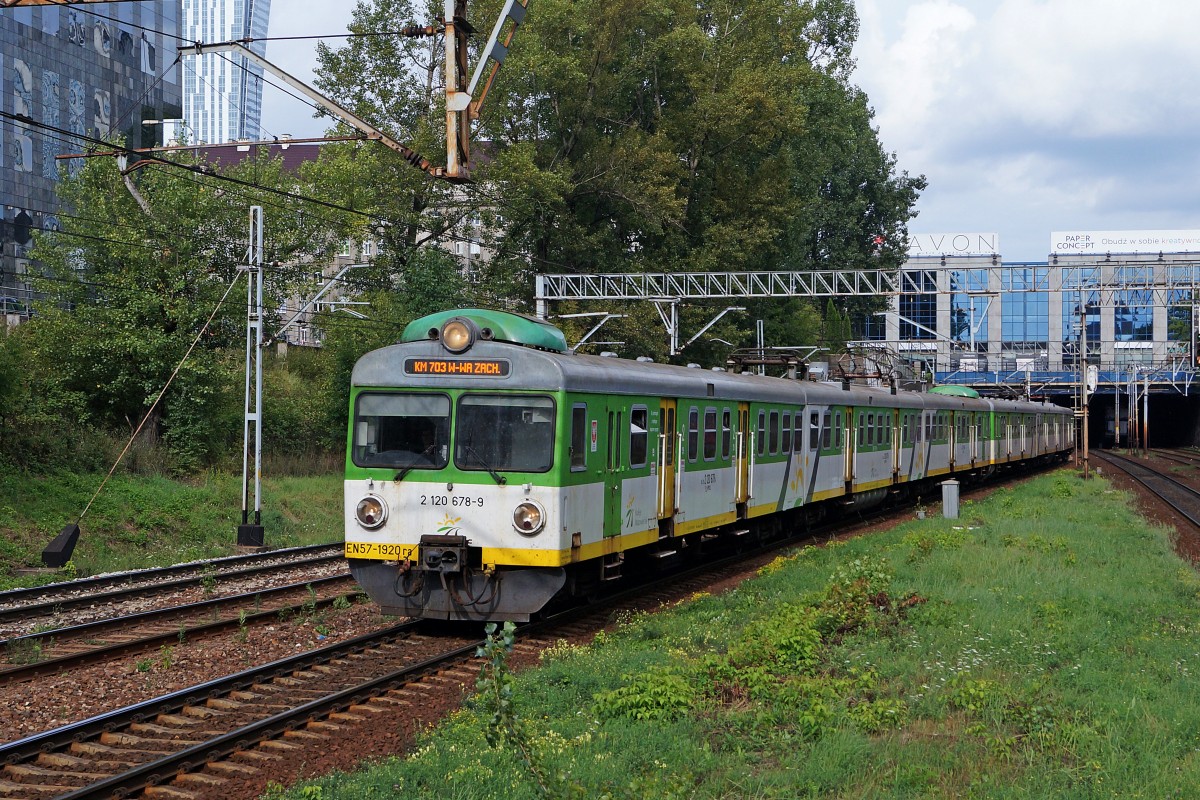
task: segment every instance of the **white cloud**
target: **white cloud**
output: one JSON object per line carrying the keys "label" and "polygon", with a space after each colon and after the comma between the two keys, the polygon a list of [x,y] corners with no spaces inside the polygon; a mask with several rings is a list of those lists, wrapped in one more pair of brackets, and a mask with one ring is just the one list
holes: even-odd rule
{"label": "white cloud", "polygon": [[1200,26],[1200,4],[1154,0],[1138,4],[1120,0],[937,0],[910,3],[865,0],[858,5],[862,24],[856,80],[871,98],[884,147],[897,152],[901,169],[926,175],[930,184],[919,203],[920,217],[910,227],[916,231],[999,231],[1006,258],[1043,259],[1052,229],[1200,228],[1200,207],[1194,187],[1200,180],[1200,159],[1193,141],[1200,119],[1200,52],[1186,34]]}

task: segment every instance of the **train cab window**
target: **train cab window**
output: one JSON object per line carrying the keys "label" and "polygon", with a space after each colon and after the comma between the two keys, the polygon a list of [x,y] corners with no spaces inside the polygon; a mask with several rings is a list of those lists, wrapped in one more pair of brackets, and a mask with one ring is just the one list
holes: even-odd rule
{"label": "train cab window", "polygon": [[645,406],[634,406],[630,413],[629,450],[629,457],[630,467],[641,467],[646,464],[648,452],[648,412]]}
{"label": "train cab window", "polygon": [[699,449],[699,410],[693,406],[689,411],[688,422],[688,442],[687,457],[689,462],[697,461]]}
{"label": "train cab window", "polygon": [[721,452],[721,456],[723,460],[729,460],[731,456],[732,428],[731,427],[731,412],[729,408],[722,411],[721,434],[722,439]]}
{"label": "train cab window", "polygon": [[456,466],[463,470],[547,472],[553,464],[555,406],[552,397],[530,395],[513,395],[465,394],[458,400],[454,457]]}
{"label": "train cab window", "polygon": [[706,408],[704,418],[703,457],[705,461],[712,461],[716,459],[717,445],[717,412],[715,408]]}
{"label": "train cab window", "polygon": [[446,466],[450,436],[451,406],[450,398],[442,394],[391,394],[364,392],[357,396],[354,414],[352,461],[359,466],[368,467],[440,469]]}
{"label": "train cab window", "polygon": [[779,452],[780,426],[780,417],[778,411],[770,411],[770,418],[769,443],[769,452],[773,455]]}
{"label": "train cab window", "polygon": [[[781,453],[787,453],[792,450],[793,432],[792,416],[790,412],[784,412],[782,419]],[[795,420],[799,421],[801,418],[798,413]]]}
{"label": "train cab window", "polygon": [[767,442],[766,412],[760,410],[758,415],[757,436],[757,455],[761,456],[765,454]]}
{"label": "train cab window", "polygon": [[586,405],[576,405],[572,407],[571,428],[570,461],[570,471],[583,471],[586,467],[586,459],[588,438],[587,411]]}
{"label": "train cab window", "polygon": [[823,413],[822,424],[822,448],[827,450],[831,448],[832,444],[832,423],[833,421],[831,412],[827,411]]}

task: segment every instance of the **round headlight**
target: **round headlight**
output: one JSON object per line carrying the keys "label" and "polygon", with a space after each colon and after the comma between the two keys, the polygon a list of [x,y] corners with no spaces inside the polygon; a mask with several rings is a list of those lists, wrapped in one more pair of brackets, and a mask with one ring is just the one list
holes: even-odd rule
{"label": "round headlight", "polygon": [[531,501],[526,501],[517,505],[513,512],[513,526],[519,533],[530,536],[535,535],[541,531],[545,524],[545,514],[540,505]]}
{"label": "round headlight", "polygon": [[356,517],[359,524],[366,528],[371,529],[377,528],[385,522],[387,517],[387,507],[382,499],[372,495],[368,495],[358,502],[356,509]]}
{"label": "round headlight", "polygon": [[453,319],[445,324],[442,328],[441,335],[443,346],[452,353],[460,353],[468,349],[474,343],[475,335],[474,327],[462,319]]}

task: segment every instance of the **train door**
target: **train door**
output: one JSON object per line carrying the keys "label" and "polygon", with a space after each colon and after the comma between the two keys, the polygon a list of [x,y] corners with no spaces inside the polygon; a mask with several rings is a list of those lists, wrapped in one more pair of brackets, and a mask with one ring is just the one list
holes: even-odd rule
{"label": "train door", "polygon": [[622,470],[622,443],[625,437],[626,423],[626,411],[619,400],[609,399],[606,410],[606,454],[604,478],[605,492],[604,537],[620,535],[622,522],[621,476]]}
{"label": "train door", "polygon": [[946,418],[946,432],[948,447],[948,464],[950,472],[954,473],[956,462],[956,448],[958,443],[957,428],[957,414],[952,411],[945,412]]}
{"label": "train door", "polygon": [[903,416],[905,412],[901,409],[897,409],[891,414],[894,414],[889,421],[890,429],[891,456],[892,464],[892,482],[897,484],[900,472],[900,456],[903,445]]}
{"label": "train door", "polygon": [[676,456],[679,443],[679,436],[676,425],[677,402],[673,399],[663,399],[660,404],[661,426],[659,437],[658,462],[658,496],[657,515],[662,528],[662,521],[672,519],[677,509]]}
{"label": "train door", "polygon": [[750,468],[751,436],[749,403],[739,401],[737,413],[736,449],[735,468],[735,501],[738,519],[745,519],[748,515],[748,502],[750,494],[749,482]]}
{"label": "train door", "polygon": [[845,448],[843,461],[844,465],[844,481],[845,493],[849,496],[853,491],[853,485],[855,478],[855,470],[859,441],[859,413],[857,409],[847,407],[845,413]]}
{"label": "train door", "polygon": [[967,440],[970,444],[971,456],[971,469],[976,468],[976,460],[979,456],[979,440],[978,415],[973,413],[967,413]]}
{"label": "train door", "polygon": [[896,434],[896,450],[897,482],[909,479],[911,469],[913,453],[912,441],[913,429],[913,412],[909,409],[899,409],[898,414],[899,425]]}

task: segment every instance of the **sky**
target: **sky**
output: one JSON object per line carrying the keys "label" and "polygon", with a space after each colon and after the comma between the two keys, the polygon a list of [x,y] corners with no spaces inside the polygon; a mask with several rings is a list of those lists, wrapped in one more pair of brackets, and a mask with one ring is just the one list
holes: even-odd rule
{"label": "sky", "polygon": [[[1200,230],[1200,52],[1193,35],[1200,27],[1200,4],[1190,0],[935,0],[857,0],[860,27],[853,80],[868,96],[883,147],[896,155],[898,168],[928,180],[908,229],[912,234],[993,233],[1004,261],[1044,261],[1051,248],[1051,232],[1071,231]],[[351,0],[272,0],[270,37],[344,33],[354,4]],[[273,135],[320,136],[324,127],[302,103],[266,87],[262,127]],[[266,57],[301,80],[312,82],[315,42],[269,42]],[[537,0],[530,0],[530,15],[536,15]]]}

